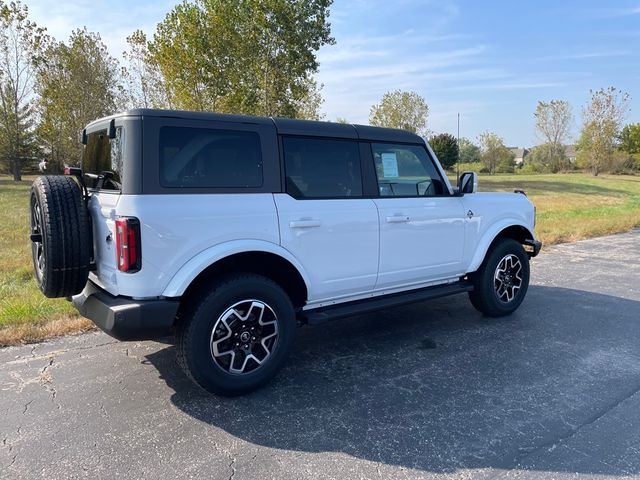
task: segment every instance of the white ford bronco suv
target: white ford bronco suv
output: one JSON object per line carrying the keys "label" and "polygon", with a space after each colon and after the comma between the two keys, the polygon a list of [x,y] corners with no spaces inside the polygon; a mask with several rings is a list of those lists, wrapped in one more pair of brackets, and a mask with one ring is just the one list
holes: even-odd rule
{"label": "white ford bronco suv", "polygon": [[31,245],[36,279],[46,297],[68,297],[82,314],[117,339],[152,339],[175,330],[178,360],[189,377],[204,389],[222,395],[240,395],[261,386],[276,374],[291,350],[297,324],[309,324],[466,291],[474,307],[490,317],[510,314],[523,302],[529,282],[529,258],[538,254],[542,244],[534,238],[535,208],[523,193],[477,193],[476,173],[463,173],[454,189],[428,144],[421,137],[405,131],[367,126],[221,114],[137,109],[94,121],[81,133],[84,150],[81,167],[67,168],[66,176],[38,176],[31,191]]}

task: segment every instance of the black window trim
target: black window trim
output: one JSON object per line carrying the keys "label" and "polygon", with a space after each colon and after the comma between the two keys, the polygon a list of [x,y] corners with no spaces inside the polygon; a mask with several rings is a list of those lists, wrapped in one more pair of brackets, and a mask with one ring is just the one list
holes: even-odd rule
{"label": "black window trim", "polygon": [[[387,199],[396,198],[437,198],[450,197],[454,196],[450,191],[447,183],[442,177],[443,173],[434,160],[429,150],[424,144],[420,143],[368,140],[368,145],[369,163],[373,172],[373,178],[375,182],[375,194],[373,198]],[[442,184],[443,190],[444,193],[440,194],[427,196],[415,195],[392,195],[386,196],[380,195],[380,189],[378,176],[375,168],[375,164],[373,152],[373,144],[404,145],[422,148],[425,152],[429,161],[431,162]]]}
{"label": "black window trim", "polygon": [[[330,136],[310,135],[279,134],[278,139],[281,179],[282,192],[288,195],[295,200],[299,201],[314,200],[360,200],[373,198],[366,194],[368,190],[365,180],[365,169],[362,146],[365,142],[361,141],[356,138],[334,137]],[[297,197],[288,192],[286,186],[286,167],[284,155],[284,138],[290,138],[316,140],[329,140],[355,143],[358,149],[360,169],[361,176],[360,177],[362,189],[362,194],[357,196],[340,196],[306,197]]]}

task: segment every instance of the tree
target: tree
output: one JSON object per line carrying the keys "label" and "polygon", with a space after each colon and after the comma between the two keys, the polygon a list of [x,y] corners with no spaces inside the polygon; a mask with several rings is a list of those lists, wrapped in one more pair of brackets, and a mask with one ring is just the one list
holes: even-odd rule
{"label": "tree", "polygon": [[310,103],[317,102],[315,83],[310,80],[318,68],[316,53],[321,46],[335,42],[330,35],[330,25],[327,21],[331,0],[316,0],[309,2],[290,0],[248,0],[241,2],[231,2],[223,0],[195,0],[177,5],[158,26],[152,41],[148,44],[150,57],[158,66],[166,83],[171,102],[179,108],[262,115],[286,116],[295,118],[310,113],[304,110]]}
{"label": "tree", "polygon": [[322,120],[325,116],[320,110],[324,100],[321,93],[322,85],[317,84],[316,80],[310,77],[305,81],[307,82],[306,91],[300,98],[295,99],[295,117],[300,119],[315,120]]}
{"label": "tree", "polygon": [[513,172],[513,163],[514,155],[504,144],[503,139],[494,133],[489,132],[485,132],[479,135],[479,142],[481,146],[482,157],[482,161],[490,174],[509,172]]}
{"label": "tree", "polygon": [[480,148],[467,138],[460,138],[459,143],[459,155],[460,163],[475,163],[481,161],[481,153]]}
{"label": "tree", "polygon": [[346,118],[342,117],[337,117],[335,121],[337,123],[345,124],[349,124],[350,123]]}
{"label": "tree", "polygon": [[38,58],[42,44],[45,40],[45,31],[29,20],[27,7],[18,1],[7,3],[0,1],[0,151],[2,163],[7,164],[15,181],[21,181],[23,159],[33,156],[35,145],[33,138],[33,99],[35,80],[34,59]]}
{"label": "tree", "polygon": [[536,128],[538,135],[543,142],[544,147],[537,150],[536,154],[538,161],[548,169],[556,172],[566,167],[566,158],[564,146],[567,140],[573,119],[572,109],[568,101],[561,100],[552,100],[548,102],[539,101],[534,115]]}
{"label": "tree", "polygon": [[635,124],[629,124],[624,127],[621,132],[619,148],[623,151],[632,154],[640,153],[640,122]]}
{"label": "tree", "polygon": [[526,158],[526,164],[531,165],[528,171],[541,172],[548,172],[555,173],[571,169],[571,164],[566,155],[564,148],[559,150],[556,143],[547,142],[532,148]]}
{"label": "tree", "polygon": [[380,103],[372,106],[370,110],[369,123],[375,126],[403,129],[421,135],[425,135],[428,115],[428,106],[424,98],[415,92],[396,90],[396,91],[384,93]]}
{"label": "tree", "polygon": [[609,168],[613,159],[617,140],[619,136],[622,123],[628,111],[630,96],[614,87],[591,91],[591,100],[583,109],[583,124],[581,134],[576,146],[578,151],[577,159],[579,164],[591,170],[592,175],[597,176],[600,172]]}
{"label": "tree", "polygon": [[60,166],[64,163],[77,163],[81,158],[82,146],[78,140],[80,133],[86,124],[93,120],[113,113],[123,106],[119,104],[121,91],[118,62],[108,54],[99,34],[78,29],[73,31],[67,45],[63,42],[52,42],[46,50],[42,60],[38,66],[38,83],[40,122],[38,129],[39,134],[44,143],[53,164]]}
{"label": "tree", "polygon": [[561,146],[564,144],[568,137],[573,119],[572,109],[568,101],[561,100],[552,100],[548,102],[539,101],[534,115],[536,122],[536,129],[538,134],[545,143]]}
{"label": "tree", "polygon": [[149,52],[149,47],[146,35],[143,31],[137,30],[127,38],[128,50],[122,54],[128,66],[123,68],[123,78],[127,87],[127,103],[130,108],[172,108],[169,92],[159,67]]}
{"label": "tree", "polygon": [[453,167],[458,160],[459,154],[458,143],[455,137],[448,133],[443,133],[438,135],[432,136],[429,140],[430,145],[436,154],[440,162],[444,168],[449,169]]}

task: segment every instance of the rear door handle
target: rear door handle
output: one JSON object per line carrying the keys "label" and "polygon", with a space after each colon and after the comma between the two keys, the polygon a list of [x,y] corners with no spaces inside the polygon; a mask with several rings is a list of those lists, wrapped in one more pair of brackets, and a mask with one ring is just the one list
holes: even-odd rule
{"label": "rear door handle", "polygon": [[389,223],[406,223],[410,221],[410,217],[405,215],[395,215],[391,216],[387,216],[385,220]]}
{"label": "rear door handle", "polygon": [[295,221],[291,221],[289,225],[291,229],[292,228],[304,228],[319,227],[321,224],[320,220],[314,219],[303,219]]}

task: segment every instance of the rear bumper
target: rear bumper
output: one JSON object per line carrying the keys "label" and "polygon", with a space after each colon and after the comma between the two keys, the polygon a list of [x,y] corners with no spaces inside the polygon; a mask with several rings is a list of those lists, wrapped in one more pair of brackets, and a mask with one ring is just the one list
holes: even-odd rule
{"label": "rear bumper", "polygon": [[89,281],[81,293],[72,297],[72,303],[77,308],[81,315],[91,320],[101,329],[114,338],[121,340],[137,340],[158,338],[169,334],[174,323],[179,304],[178,300],[159,299],[155,300],[134,300],[129,298],[113,296]]}
{"label": "rear bumper", "polygon": [[527,252],[530,258],[538,255],[542,247],[542,242],[537,240],[525,240],[525,245],[531,246],[532,250]]}

